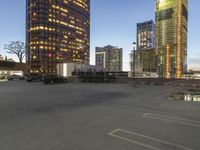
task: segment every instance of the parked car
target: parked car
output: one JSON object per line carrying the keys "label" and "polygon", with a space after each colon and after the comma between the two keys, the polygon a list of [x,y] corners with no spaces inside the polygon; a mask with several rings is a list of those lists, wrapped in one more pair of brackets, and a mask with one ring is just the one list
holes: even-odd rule
{"label": "parked car", "polygon": [[7,78],[4,76],[0,76],[0,80],[3,80]]}
{"label": "parked car", "polygon": [[38,74],[34,74],[36,73],[32,74],[29,74],[27,77],[27,82],[33,82],[42,81],[42,76]]}
{"label": "parked car", "polygon": [[53,75],[47,75],[43,77],[45,78],[43,80],[44,84],[55,84],[68,83],[68,78],[62,77],[63,76]]}
{"label": "parked car", "polygon": [[23,76],[15,75],[9,75],[8,77],[7,75],[7,80],[10,80],[8,81],[13,80],[24,80],[24,77]]}

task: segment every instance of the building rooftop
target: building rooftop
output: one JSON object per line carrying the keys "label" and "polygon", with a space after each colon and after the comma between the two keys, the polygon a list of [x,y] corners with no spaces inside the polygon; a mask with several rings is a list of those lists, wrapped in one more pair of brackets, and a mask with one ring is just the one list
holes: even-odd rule
{"label": "building rooftop", "polygon": [[148,149],[151,147],[156,147],[153,149],[168,149],[172,150],[183,149],[199,149],[200,125],[200,104],[181,101],[176,101],[168,100],[168,96],[172,92],[176,91],[178,87],[144,85],[133,87],[129,84],[72,84],[62,84],[50,86],[46,86],[39,82],[31,84],[24,81],[14,81],[12,82],[4,82],[0,84],[0,111],[1,109],[0,126],[1,135],[0,138],[0,149],[9,150],[15,149],[16,150],[56,149],[63,150],[92,150],[96,149],[101,150],[139,150]]}
{"label": "building rooftop", "polygon": [[108,45],[104,47],[96,47],[96,52],[101,51],[105,51],[113,49],[117,49],[122,51],[123,49],[124,48],[120,48],[117,46]]}

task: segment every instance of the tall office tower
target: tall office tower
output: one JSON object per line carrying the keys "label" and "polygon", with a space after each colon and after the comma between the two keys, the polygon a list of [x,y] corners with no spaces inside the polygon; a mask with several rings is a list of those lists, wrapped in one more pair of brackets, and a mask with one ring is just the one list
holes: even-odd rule
{"label": "tall office tower", "polygon": [[151,20],[149,21],[148,21],[141,23],[137,23],[137,50],[144,49],[150,49],[155,48],[155,25],[153,21]]}
{"label": "tall office tower", "polygon": [[158,71],[159,77],[164,78],[175,78],[180,79],[187,68],[187,43],[188,21],[188,0],[156,0],[156,52],[158,55]]}
{"label": "tall office tower", "polygon": [[103,47],[96,47],[96,66],[101,67],[107,71],[122,71],[122,66],[123,62],[122,64],[123,54],[123,49],[121,48],[114,47],[110,45]]}
{"label": "tall office tower", "polygon": [[50,74],[56,74],[56,67],[58,63],[63,63],[72,62],[84,64],[89,64],[90,30],[90,0],[26,0],[27,10],[26,40],[27,46],[27,57],[28,71],[29,73]]}
{"label": "tall office tower", "polygon": [[151,19],[150,21],[146,21],[141,23],[137,23],[137,50],[133,53],[133,57],[134,63],[133,62],[134,67],[130,67],[133,68],[135,67],[135,72],[145,73],[146,72],[156,72],[156,64],[155,45],[155,25],[153,21]]}

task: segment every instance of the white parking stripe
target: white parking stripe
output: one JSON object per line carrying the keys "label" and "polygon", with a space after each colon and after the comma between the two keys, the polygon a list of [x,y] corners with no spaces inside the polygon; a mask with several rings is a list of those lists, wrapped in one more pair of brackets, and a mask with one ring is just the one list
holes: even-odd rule
{"label": "white parking stripe", "polygon": [[[121,140],[127,141],[132,143],[135,144],[145,147],[152,150],[163,150],[163,148],[160,144],[166,145],[167,148],[168,146],[172,147],[177,150],[192,150],[192,149],[181,145],[168,142],[158,139],[144,135],[134,132],[122,129],[116,129],[114,130],[107,135],[109,135],[113,137],[117,138]],[[158,145],[157,146],[153,146],[153,144],[152,145],[145,143],[141,141],[137,140],[134,140],[134,136],[137,139],[138,139],[138,137],[143,139],[144,140],[151,142],[155,143],[154,144],[154,145]],[[125,133],[133,136],[132,137],[132,138],[119,135],[121,133]]]}
{"label": "white parking stripe", "polygon": [[200,121],[191,120],[187,119],[181,118],[170,116],[163,115],[157,114],[147,113],[143,115],[143,117],[148,118],[160,120],[165,121],[176,123],[181,124],[192,126],[200,128]]}

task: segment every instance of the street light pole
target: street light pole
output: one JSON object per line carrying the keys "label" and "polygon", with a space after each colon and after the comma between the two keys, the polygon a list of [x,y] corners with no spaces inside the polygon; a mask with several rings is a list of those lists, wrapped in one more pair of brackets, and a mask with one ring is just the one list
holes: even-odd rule
{"label": "street light pole", "polygon": [[135,62],[136,56],[136,42],[133,42],[133,78],[135,81],[135,66],[136,60]]}

